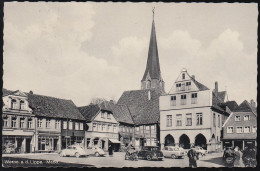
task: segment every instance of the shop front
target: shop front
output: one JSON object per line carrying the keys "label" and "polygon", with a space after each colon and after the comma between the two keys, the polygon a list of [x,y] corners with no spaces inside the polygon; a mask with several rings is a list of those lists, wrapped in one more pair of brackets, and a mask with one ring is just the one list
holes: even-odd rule
{"label": "shop front", "polygon": [[58,146],[59,142],[58,144],[59,140],[59,136],[39,136],[38,139],[38,151],[41,152],[46,152],[44,151],[49,152],[58,151],[59,149],[59,144]]}
{"label": "shop front", "polygon": [[66,149],[68,146],[73,145],[80,145],[81,147],[85,147],[85,142],[84,138],[85,136],[85,132],[83,131],[67,130],[62,130],[61,135],[61,147],[62,149]]}
{"label": "shop front", "polygon": [[16,136],[10,135],[12,136],[3,135],[2,138],[2,150],[3,154],[18,153],[28,153],[32,152],[32,136],[26,136],[14,135]]}

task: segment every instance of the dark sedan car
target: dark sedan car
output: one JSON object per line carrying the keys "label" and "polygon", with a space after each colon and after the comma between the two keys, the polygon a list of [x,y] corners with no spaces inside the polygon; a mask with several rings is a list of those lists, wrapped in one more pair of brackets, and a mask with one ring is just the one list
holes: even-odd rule
{"label": "dark sedan car", "polygon": [[149,160],[162,160],[163,158],[163,154],[159,147],[155,146],[147,146],[143,147],[141,151],[138,152],[138,158],[141,158]]}

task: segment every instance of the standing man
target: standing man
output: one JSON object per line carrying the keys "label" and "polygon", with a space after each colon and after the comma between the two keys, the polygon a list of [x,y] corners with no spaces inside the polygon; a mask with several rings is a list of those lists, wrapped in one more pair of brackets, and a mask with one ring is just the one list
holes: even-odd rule
{"label": "standing man", "polygon": [[191,145],[191,149],[189,150],[187,156],[188,154],[189,160],[189,167],[193,167],[196,168],[197,166],[197,162],[196,161],[198,160],[198,156],[194,148],[194,145]]}

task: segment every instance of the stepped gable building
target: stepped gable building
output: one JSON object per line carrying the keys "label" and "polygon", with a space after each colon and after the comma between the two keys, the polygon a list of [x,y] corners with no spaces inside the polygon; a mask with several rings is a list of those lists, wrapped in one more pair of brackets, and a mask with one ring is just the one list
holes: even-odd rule
{"label": "stepped gable building", "polygon": [[126,105],[129,111],[132,116],[132,119],[135,125],[135,135],[136,135],[134,139],[133,144],[136,148],[140,148],[145,145],[158,145],[159,137],[159,96],[164,93],[164,82],[161,75],[159,60],[155,28],[155,24],[153,19],[149,48],[146,68],[143,77],[141,81],[141,90],[137,90],[125,91],[119,99],[117,103],[119,105]]}
{"label": "stepped gable building", "polygon": [[251,105],[248,101],[245,100],[233,111],[226,121],[223,126],[223,139],[222,139],[224,148],[225,147],[233,147],[237,146],[241,148],[240,149],[244,150],[246,146],[257,146],[257,115],[255,106],[252,103],[255,104],[251,100]]}
{"label": "stepped gable building", "polygon": [[69,145],[77,143],[84,146],[84,137],[85,133],[84,128],[85,119],[78,110],[74,103],[70,100],[61,99],[42,95],[33,94],[33,92],[25,93],[18,90],[13,92],[5,89],[3,89],[3,100],[4,104],[3,109],[3,132],[2,141],[4,145],[4,149],[15,149],[15,153],[44,152],[60,151],[60,149],[65,148]]}
{"label": "stepped gable building", "polygon": [[169,93],[160,97],[160,135],[162,146],[177,145],[186,149],[190,148],[191,143],[197,146],[201,146],[209,151],[221,150],[221,132],[222,126],[230,113],[228,106],[231,103],[227,103],[227,95],[226,91],[218,91],[218,82],[215,82],[215,89],[211,90],[201,83],[196,80],[194,76],[189,75],[186,69],[183,69],[171,89]]}
{"label": "stepped gable building", "polygon": [[86,148],[90,148],[94,146],[98,146],[106,151],[108,150],[109,145],[111,145],[114,150],[114,151],[118,151],[120,147],[120,143],[118,140],[118,127],[119,125],[113,114],[111,109],[110,106],[103,102],[104,103],[98,104],[91,104],[87,106],[78,107],[79,110],[86,120],[86,135],[85,133],[86,141]]}

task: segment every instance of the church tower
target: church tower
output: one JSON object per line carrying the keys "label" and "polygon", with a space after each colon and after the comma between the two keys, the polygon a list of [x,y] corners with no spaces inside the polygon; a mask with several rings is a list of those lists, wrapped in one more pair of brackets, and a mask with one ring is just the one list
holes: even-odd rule
{"label": "church tower", "polygon": [[146,68],[145,72],[141,81],[141,89],[149,89],[154,88],[159,90],[164,93],[164,82],[161,76],[160,66],[159,61],[159,57],[158,53],[156,36],[155,29],[154,16],[154,12],[153,10],[153,15],[152,28],[151,32],[149,48],[147,62]]}

